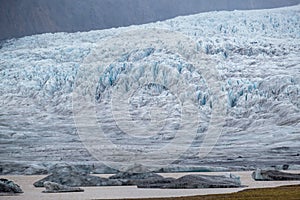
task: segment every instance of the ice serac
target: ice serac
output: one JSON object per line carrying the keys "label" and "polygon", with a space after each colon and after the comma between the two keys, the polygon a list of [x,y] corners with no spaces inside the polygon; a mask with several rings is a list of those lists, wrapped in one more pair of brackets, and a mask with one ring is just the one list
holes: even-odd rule
{"label": "ice serac", "polygon": [[37,173],[46,171],[57,163],[66,162],[76,165],[90,165],[89,171],[105,171],[101,164],[86,150],[77,133],[72,113],[72,94],[79,68],[86,57],[97,47],[97,43],[126,31],[150,28],[160,28],[179,32],[194,40],[197,44],[197,51],[204,53],[215,62],[222,84],[222,89],[227,95],[226,124],[216,146],[208,156],[199,160],[197,154],[208,128],[213,107],[211,91],[200,73],[194,70],[193,66],[175,54],[169,54],[163,50],[150,48],[140,49],[137,45],[136,50],[128,52],[106,68],[105,73],[100,76],[95,95],[95,101],[97,105],[97,116],[109,138],[118,145],[125,144],[138,152],[149,141],[153,146],[170,142],[175,136],[174,132],[180,128],[180,101],[165,87],[156,83],[140,86],[129,101],[129,110],[133,119],[145,126],[153,116],[147,110],[157,107],[165,111],[162,115],[169,121],[159,135],[152,136],[149,140],[133,139],[117,128],[105,100],[109,98],[118,80],[136,66],[152,66],[154,76],[159,74],[155,69],[164,66],[170,66],[183,76],[192,87],[190,94],[200,111],[198,131],[195,136],[195,140],[188,152],[167,169],[204,169],[208,170],[229,169],[251,169],[266,167],[287,165],[291,168],[300,166],[299,144],[300,138],[300,5],[292,7],[254,11],[210,12],[144,25],[90,32],[44,34],[9,40],[1,43],[0,58],[0,173]]}

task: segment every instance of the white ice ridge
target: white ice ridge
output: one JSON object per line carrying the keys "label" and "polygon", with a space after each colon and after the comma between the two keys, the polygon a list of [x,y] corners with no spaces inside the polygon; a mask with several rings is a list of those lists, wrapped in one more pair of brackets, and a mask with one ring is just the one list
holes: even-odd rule
{"label": "white ice ridge", "polygon": [[[197,45],[196,50],[207,55],[215,64],[222,85],[221,90],[227,93],[227,109],[226,124],[217,144],[209,156],[200,161],[195,157],[208,127],[213,106],[209,87],[199,72],[195,71],[192,65],[176,54],[170,54],[162,49],[137,47],[106,67],[105,73],[100,76],[95,96],[97,107],[97,116],[109,138],[117,144],[121,145],[125,142],[127,146],[122,148],[140,152],[148,141],[150,149],[157,144],[167,143],[175,137],[174,130],[180,129],[180,101],[163,86],[158,84],[141,85],[129,101],[132,118],[137,119],[141,126],[146,125],[152,116],[146,111],[156,106],[165,111],[161,114],[169,120],[166,126],[160,133],[147,140],[133,140],[116,127],[106,102],[118,80],[135,66],[142,66],[144,62],[148,66],[170,66],[185,78],[191,87],[189,95],[200,111],[198,132],[190,149],[177,164],[234,166],[245,167],[260,165],[293,164],[300,164],[299,148],[300,138],[300,5],[291,7],[265,10],[211,12],[171,19],[166,21],[137,26],[77,33],[50,33],[25,37],[1,42],[0,53],[0,132],[1,141],[0,162],[17,161],[34,161],[38,162],[59,161],[89,161],[93,159],[85,149],[76,133],[76,129],[72,116],[72,93],[79,68],[86,57],[96,48],[98,43],[129,30],[144,30],[148,28],[156,28],[179,32],[192,39]],[[153,70],[153,76],[160,74]]]}

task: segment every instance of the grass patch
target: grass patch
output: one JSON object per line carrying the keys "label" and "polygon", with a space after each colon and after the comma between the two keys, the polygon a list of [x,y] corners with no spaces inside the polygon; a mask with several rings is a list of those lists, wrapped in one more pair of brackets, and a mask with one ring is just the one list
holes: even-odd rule
{"label": "grass patch", "polygon": [[[239,192],[228,194],[219,194],[211,195],[195,196],[184,197],[164,198],[152,198],[150,199],[152,200],[300,200],[300,185],[294,185],[290,186],[284,186],[273,188],[247,189]],[[141,200],[150,200],[149,198],[144,198],[142,199],[138,199]]]}

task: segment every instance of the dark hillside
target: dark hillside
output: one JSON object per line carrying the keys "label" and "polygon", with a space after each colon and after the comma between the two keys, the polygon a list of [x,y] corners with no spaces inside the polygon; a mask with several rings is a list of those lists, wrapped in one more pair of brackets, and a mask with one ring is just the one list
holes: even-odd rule
{"label": "dark hillside", "polygon": [[300,4],[300,0],[208,0],[118,0],[0,0],[0,40],[9,38],[48,32],[69,32],[84,31],[132,25],[133,24],[141,24],[171,18],[180,15],[187,15],[206,11],[221,10],[246,9],[268,8]]}

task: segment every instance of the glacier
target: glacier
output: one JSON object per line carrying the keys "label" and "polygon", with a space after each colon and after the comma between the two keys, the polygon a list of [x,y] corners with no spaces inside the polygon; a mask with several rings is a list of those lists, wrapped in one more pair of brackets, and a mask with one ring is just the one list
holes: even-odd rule
{"label": "glacier", "polygon": [[[45,173],[55,165],[61,163],[69,163],[82,166],[93,166],[94,172],[111,172],[87,150],[79,137],[73,117],[72,95],[81,67],[87,57],[98,48],[97,44],[115,37],[125,32],[157,28],[181,33],[196,43],[195,51],[204,54],[215,63],[221,85],[220,90],[226,94],[226,113],[225,124],[221,135],[212,151],[205,157],[200,159],[197,155],[202,142],[207,132],[213,108],[213,96],[201,73],[197,72],[190,63],[174,54],[170,54],[162,49],[137,47],[123,55],[109,65],[99,79],[95,93],[97,119],[103,124],[103,130],[111,141],[127,150],[137,152],[158,147],[174,139],[176,130],[180,129],[180,120],[181,112],[178,99],[163,85],[156,84],[140,85],[129,102],[129,109],[132,119],[141,119],[136,121],[137,126],[146,126],[152,120],[167,119],[159,133],[146,138],[133,137],[124,133],[116,125],[108,103],[119,80],[136,66],[152,66],[154,76],[160,76],[159,66],[169,65],[181,74],[191,87],[189,95],[199,110],[199,125],[193,142],[188,150],[163,171],[204,170],[247,170],[259,167],[280,167],[287,164],[291,170],[300,167],[299,147],[300,143],[300,5],[290,7],[264,10],[211,12],[175,18],[165,21],[142,25],[86,32],[68,33],[49,33],[2,41],[0,45],[0,145],[0,174],[21,173],[30,174]],[[149,111],[158,107],[164,111],[160,116],[152,116]],[[161,127],[149,127],[156,130]]]}

